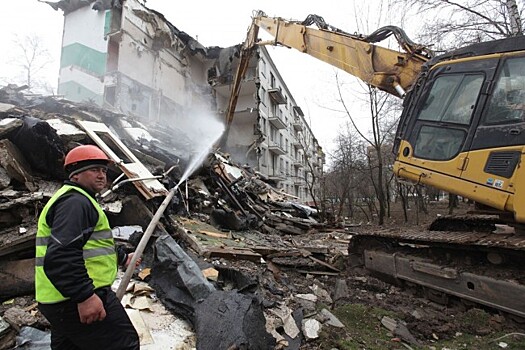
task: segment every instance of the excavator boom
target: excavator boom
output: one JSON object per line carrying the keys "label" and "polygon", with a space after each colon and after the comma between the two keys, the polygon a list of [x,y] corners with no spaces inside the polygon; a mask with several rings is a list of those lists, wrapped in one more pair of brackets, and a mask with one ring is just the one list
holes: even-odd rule
{"label": "excavator boom", "polygon": [[[290,21],[279,18],[271,18],[259,13],[253,20],[253,25],[263,29],[276,38],[268,43],[294,48],[300,51],[341,69],[375,87],[392,94],[402,96],[414,84],[423,64],[431,58],[431,52],[425,48],[412,44],[401,29],[393,26],[383,28],[368,37],[349,34],[332,27],[326,26],[320,16],[310,15],[304,22]],[[404,51],[397,51],[379,46],[372,43],[394,33]],[[326,27],[318,29],[306,25],[312,23]]]}

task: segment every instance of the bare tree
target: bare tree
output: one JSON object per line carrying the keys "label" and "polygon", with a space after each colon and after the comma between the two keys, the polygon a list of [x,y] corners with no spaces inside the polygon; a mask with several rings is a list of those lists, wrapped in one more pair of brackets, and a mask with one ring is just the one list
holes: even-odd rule
{"label": "bare tree", "polygon": [[379,207],[378,214],[378,222],[381,226],[387,213],[387,193],[386,184],[388,183],[385,171],[386,164],[384,160],[385,154],[390,153],[391,146],[387,144],[387,141],[393,138],[392,134],[395,129],[396,122],[391,120],[392,116],[398,109],[396,108],[390,108],[396,103],[393,96],[379,90],[369,85],[366,85],[366,99],[368,103],[371,129],[369,136],[360,130],[355,121],[343,97],[340,83],[337,74],[336,79],[340,101],[349,119],[352,126],[368,146],[366,151],[366,155],[368,162],[369,173],[375,190]]}
{"label": "bare tree", "polygon": [[363,186],[362,176],[364,163],[362,155],[359,151],[362,147],[358,144],[362,142],[356,132],[352,130],[347,123],[346,129],[341,130],[337,137],[337,148],[332,156],[332,166],[327,176],[327,184],[330,184],[330,193],[333,206],[334,214],[338,217],[348,216],[353,217],[354,213],[354,207],[359,199],[357,192],[358,187]]}
{"label": "bare tree", "polygon": [[408,0],[398,0],[393,2],[401,6],[403,14],[411,9],[432,20],[425,21],[422,29],[419,33],[418,41],[432,44],[435,51],[449,50],[473,43],[513,36],[522,35],[522,23],[521,12],[515,0]]}
{"label": "bare tree", "polygon": [[21,68],[23,76],[23,83],[28,86],[29,89],[40,88],[40,89],[49,90],[49,84],[40,78],[39,74],[52,61],[50,53],[44,45],[42,39],[35,34],[22,37],[16,36],[13,42],[16,48],[11,59],[13,63]]}

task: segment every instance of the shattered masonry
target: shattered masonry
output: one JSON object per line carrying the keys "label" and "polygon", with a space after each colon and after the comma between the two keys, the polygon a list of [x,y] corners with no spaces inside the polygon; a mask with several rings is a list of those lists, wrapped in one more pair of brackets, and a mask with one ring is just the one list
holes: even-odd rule
{"label": "shattered masonry", "polygon": [[[286,286],[286,275],[280,268],[292,268],[303,274],[337,276],[343,267],[348,241],[342,230],[339,239],[332,239],[335,230],[315,221],[316,211],[294,202],[292,197],[281,192],[248,167],[237,164],[225,154],[214,152],[172,201],[145,252],[144,267],[151,272],[145,277],[167,308],[193,325],[198,349],[211,349],[220,342],[233,342],[256,349],[272,348],[276,342],[300,345],[303,341],[301,322],[312,302],[306,300],[301,308],[286,305],[293,300],[291,286]],[[129,171],[131,164],[139,165],[152,176],[161,188],[173,188],[186,166],[187,145],[171,137],[170,127],[151,124],[147,127],[126,116],[94,105],[70,102],[57,97],[25,96],[16,85],[0,88],[0,277],[3,281],[0,300],[33,294],[35,217],[66,176],[62,169],[63,155],[76,144],[97,143],[116,161],[108,173],[113,190],[102,199],[116,239],[132,250],[150,221],[162,197],[156,197],[157,185],[151,187],[149,179],[125,182],[136,174]],[[8,327],[4,336],[0,334],[0,343],[13,341],[16,331]],[[221,335],[210,328],[218,323],[226,325],[236,323],[236,333],[229,327],[224,328]],[[34,317],[24,324],[45,329],[45,321]],[[294,324],[287,325],[283,334],[282,322],[293,314]],[[230,313],[210,313],[210,309],[224,310],[225,306]],[[304,337],[315,337],[308,328]],[[317,328],[313,320],[306,324]],[[185,268],[196,263],[198,268]]]}

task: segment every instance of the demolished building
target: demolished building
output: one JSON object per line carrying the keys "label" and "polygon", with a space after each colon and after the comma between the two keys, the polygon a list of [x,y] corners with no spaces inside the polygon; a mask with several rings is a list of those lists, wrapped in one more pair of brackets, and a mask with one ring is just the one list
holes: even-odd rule
{"label": "demolished building", "polygon": [[[144,123],[167,125],[183,130],[199,125],[199,118],[213,115],[223,121],[230,97],[232,84],[239,59],[239,45],[226,48],[206,47],[172,24],[160,13],[147,7],[138,0],[110,1],[61,0],[57,2],[47,2],[54,8],[64,11],[64,28],[58,92],[69,100],[79,102],[93,102],[102,107],[116,110],[120,113],[134,117]],[[307,122],[301,107],[297,104],[266,49],[260,46],[252,58],[240,92],[231,131],[222,149],[240,163],[248,165],[272,182],[278,188],[297,197],[297,201],[307,203],[318,190],[315,180],[322,172],[325,160],[323,151]]]}
{"label": "demolished building", "polygon": [[[108,173],[111,186],[101,197],[116,239],[132,251],[158,208],[160,202],[181,178],[199,150],[196,143],[218,128],[227,103],[238,47],[206,48],[167,21],[162,14],[147,8],[138,1],[96,1],[63,0],[47,4],[64,12],[64,32],[58,97],[25,95],[24,88],[10,85],[0,89],[0,261],[2,278],[5,282],[0,291],[1,301],[33,293],[35,218],[65,177],[62,167],[64,154],[78,144],[97,144],[115,163]],[[315,219],[317,211],[299,204],[308,200],[305,167],[306,158],[315,159],[315,166],[307,168],[321,170],[324,159],[320,148],[266,50],[262,47],[255,56],[236,112],[235,131],[223,150],[210,153],[203,167],[182,186],[171,201],[145,252],[146,269],[152,269],[148,278],[166,308],[194,325],[198,349],[214,349],[217,344],[258,349],[272,348],[276,344],[292,344],[291,348],[298,348],[309,332],[299,330],[305,315],[301,307],[286,306],[293,300],[293,289],[280,285],[286,282],[278,266],[298,268],[300,273],[338,276],[342,257],[346,254],[347,241],[335,242],[333,249],[313,242],[314,234],[327,227]],[[193,259],[214,278],[207,282],[196,269],[198,285],[187,285],[196,278],[179,270]],[[9,326],[0,331],[0,350],[23,331]],[[223,325],[218,334],[212,327],[218,323]],[[230,313],[210,312],[227,308]],[[192,253],[182,255],[179,246]],[[313,234],[308,239],[299,238],[306,233]],[[204,292],[194,294],[195,288]]]}
{"label": "demolished building", "polygon": [[[175,314],[187,320],[196,329],[197,349],[214,349],[216,344],[243,346],[255,349],[272,349],[275,343],[294,345],[288,348],[297,348],[304,340],[301,322],[312,319],[313,310],[305,311],[294,295],[298,292],[286,282],[286,273],[280,269],[292,268],[306,275],[338,276],[344,263],[348,242],[343,229],[334,237],[335,230],[315,220],[315,210],[307,210],[248,168],[240,165],[219,152],[212,152],[202,167],[184,185],[170,204],[145,252],[143,269],[151,269],[148,279],[165,306]],[[24,96],[22,87],[8,86],[0,89],[0,176],[0,272],[3,283],[0,293],[1,301],[33,293],[34,247],[37,215],[65,177],[62,168],[63,157],[69,149],[80,143],[95,143],[115,161],[108,173],[111,187],[101,197],[116,239],[131,250],[150,222],[167,190],[177,184],[187,165],[185,158],[179,158],[177,154],[189,152],[166,131],[144,126],[131,118],[90,104],[75,103],[56,97]],[[0,334],[0,345],[9,341],[18,332],[8,326],[6,333]],[[199,268],[184,268],[188,264],[198,264]],[[131,234],[123,234],[131,226]]]}

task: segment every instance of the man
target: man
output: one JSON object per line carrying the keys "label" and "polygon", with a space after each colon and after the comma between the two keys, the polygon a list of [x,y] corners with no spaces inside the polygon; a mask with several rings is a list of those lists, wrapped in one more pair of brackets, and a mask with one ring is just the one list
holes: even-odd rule
{"label": "man", "polygon": [[92,145],[83,145],[73,149],[66,155],[64,167],[69,174],[69,179],[53,196],[45,206],[39,218],[36,245],[35,277],[36,297],[40,310],[52,325],[51,344],[52,349],[139,349],[138,335],[120,302],[110,287],[115,279],[117,271],[117,263],[127,267],[132,257],[115,248],[108,220],[94,196],[105,188],[107,183],[106,172],[110,160],[102,150]]}

